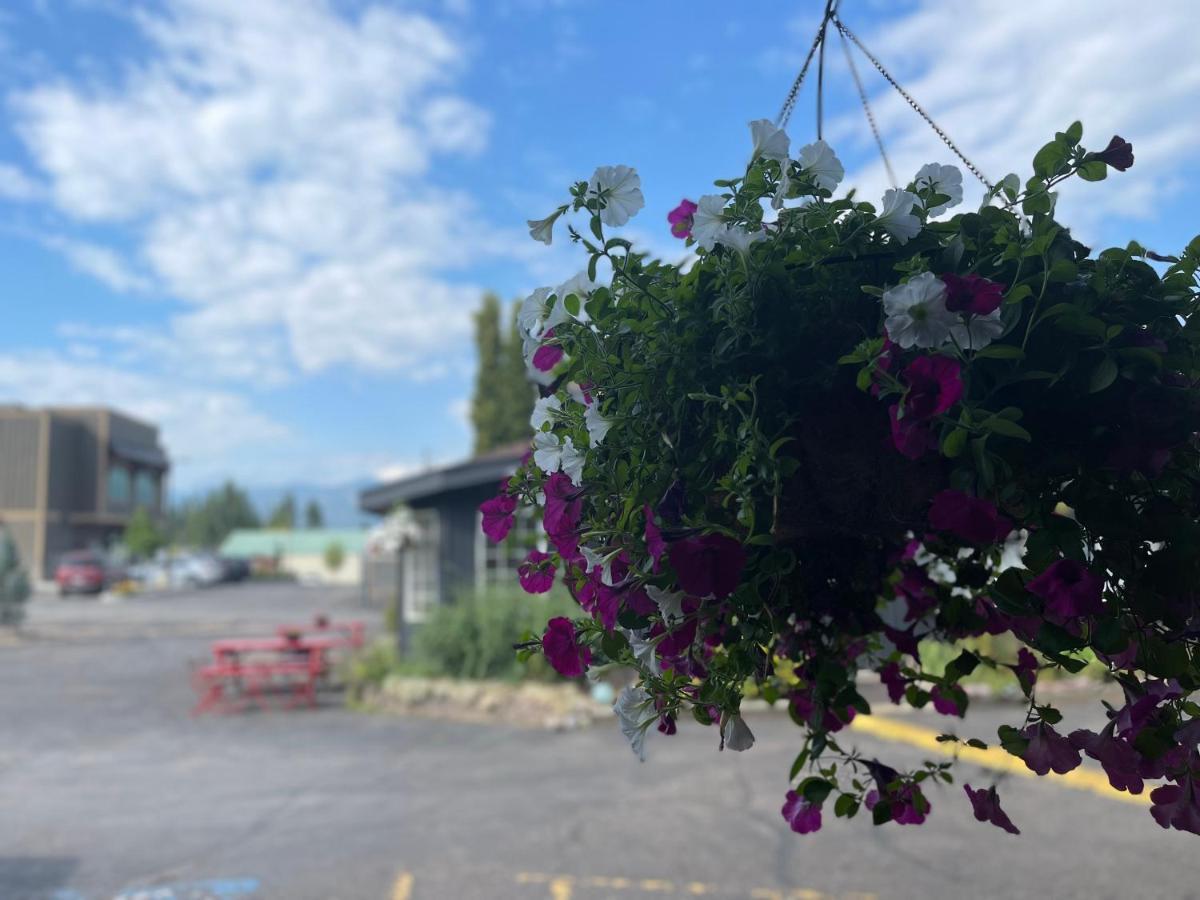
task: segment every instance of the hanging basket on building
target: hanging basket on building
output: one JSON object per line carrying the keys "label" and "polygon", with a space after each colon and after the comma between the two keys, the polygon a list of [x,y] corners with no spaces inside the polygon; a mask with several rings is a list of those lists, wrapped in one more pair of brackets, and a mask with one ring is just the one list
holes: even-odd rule
{"label": "hanging basket on building", "polygon": [[[1069,176],[1096,182],[1133,164],[1131,147],[1116,136],[1100,151],[1087,151],[1077,122],[1036,153],[1031,177],[989,182],[959,153],[987,190],[977,210],[942,215],[963,200],[960,169],[931,163],[876,205],[838,192],[844,167],[820,136],[794,154],[783,125],[814,57],[821,75],[826,32],[833,29],[895,84],[828,4],[818,38],[778,120],[750,123],[753,151],[745,172],[670,213],[670,230],[693,252],[678,266],[653,260],[613,233],[643,206],[638,174],[624,166],[601,167],[530,233],[548,244],[565,217],[567,235],[588,254],[586,272],[526,299],[520,317],[531,371],[542,385],[531,452],[517,473],[482,509],[487,536],[503,540],[519,503],[537,508],[549,542],[520,568],[521,584],[536,593],[561,580],[582,607],[579,620],[556,619],[522,653],[542,652],[567,677],[613,665],[636,668],[639,678],[616,703],[622,727],[640,756],[649,730],[672,734],[684,714],[718,729],[721,747],[744,751],[754,740],[738,710],[747,691],[786,705],[801,731],[782,815],[800,834],[820,827],[822,812],[851,817],[865,806],[875,823],[920,824],[930,811],[929,781],[951,781],[944,759],[902,771],[854,752],[841,729],[871,709],[858,687],[864,673],[876,673],[892,701],[962,717],[969,702],[961,682],[980,666],[1006,674],[1029,701],[1023,720],[999,730],[996,742],[1039,774],[1069,771],[1087,754],[1100,761],[1115,788],[1138,793],[1155,779],[1151,811],[1161,826],[1196,831],[1200,709],[1187,698],[1199,685],[1200,586],[1200,319],[1196,318],[1200,238],[1178,257],[1157,256],[1136,244],[1093,253],[1054,218],[1055,186]],[[1119,682],[1128,698],[1101,731],[1069,730],[1037,693],[1038,676],[1091,664]],[[993,790],[965,787],[977,817],[1015,832]],[[927,667],[929,641],[955,647],[949,664]]]}

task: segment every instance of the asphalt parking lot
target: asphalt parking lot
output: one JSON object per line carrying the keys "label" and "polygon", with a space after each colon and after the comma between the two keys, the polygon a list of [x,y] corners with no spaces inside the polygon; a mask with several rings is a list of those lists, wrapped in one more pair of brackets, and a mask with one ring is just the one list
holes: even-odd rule
{"label": "asphalt parking lot", "polygon": [[[117,603],[41,600],[32,606],[27,638],[0,646],[0,897],[4,900],[199,900],[233,898],[300,900],[396,900],[522,898],[576,900],[702,897],[818,900],[882,898],[1180,898],[1200,896],[1199,838],[1157,828],[1143,804],[1116,799],[1095,776],[1064,784],[963,764],[959,777],[977,785],[1000,779],[1006,808],[1024,833],[1015,838],[975,821],[958,785],[930,792],[934,815],[920,828],[826,819],[822,832],[802,837],[790,834],[779,813],[796,735],[785,717],[764,714],[749,719],[759,743],[747,754],[717,753],[715,734],[696,725],[649,743],[647,763],[637,763],[613,724],[562,734],[348,712],[332,697],[319,709],[192,718],[188,667],[215,637],[256,634],[319,612],[369,619],[352,594],[282,585],[249,585]],[[862,749],[901,764],[921,756],[905,727],[925,733],[946,723],[909,715],[855,736]],[[1011,710],[980,706],[968,730],[986,734]]]}

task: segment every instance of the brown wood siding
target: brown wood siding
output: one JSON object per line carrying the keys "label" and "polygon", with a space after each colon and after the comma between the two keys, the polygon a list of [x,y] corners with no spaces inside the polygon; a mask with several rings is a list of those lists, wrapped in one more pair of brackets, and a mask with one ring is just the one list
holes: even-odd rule
{"label": "brown wood siding", "polygon": [[0,413],[0,509],[33,509],[37,501],[40,423],[37,414],[23,413],[8,414]]}

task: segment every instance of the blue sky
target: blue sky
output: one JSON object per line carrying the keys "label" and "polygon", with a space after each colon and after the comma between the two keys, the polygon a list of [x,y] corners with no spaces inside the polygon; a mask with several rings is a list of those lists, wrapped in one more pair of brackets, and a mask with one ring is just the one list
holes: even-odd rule
{"label": "blue sky", "polygon": [[[0,262],[5,273],[0,334],[0,402],[112,404],[160,423],[173,458],[176,489],[189,492],[229,475],[252,485],[341,482],[404,472],[466,454],[471,439],[465,416],[474,372],[469,316],[486,288],[511,299],[574,274],[580,259],[563,240],[548,249],[528,239],[523,220],[543,216],[598,165],[624,163],[639,169],[648,205],[627,229],[636,242],[663,255],[678,255],[663,218],[682,196],[695,197],[746,162],[748,119],[774,116],[809,43],[822,3],[625,2],[620,0],[14,0],[0,10]],[[1166,0],[1145,17],[1135,5],[1099,0],[1037,4],[1037,21],[996,0],[843,1],[843,15],[992,179],[1025,168],[1039,145],[1077,117],[1096,147],[1117,131],[1135,144],[1135,168],[1098,185],[1071,185],[1063,193],[1062,217],[1085,243],[1140,241],[1168,253],[1195,234],[1200,156],[1200,63],[1190,43],[1198,15],[1189,0]],[[888,187],[836,42],[828,55],[826,134],[868,200]],[[948,152],[860,58],[859,64],[901,180],[927,161],[953,162]],[[789,128],[795,148],[815,137],[811,83]]]}

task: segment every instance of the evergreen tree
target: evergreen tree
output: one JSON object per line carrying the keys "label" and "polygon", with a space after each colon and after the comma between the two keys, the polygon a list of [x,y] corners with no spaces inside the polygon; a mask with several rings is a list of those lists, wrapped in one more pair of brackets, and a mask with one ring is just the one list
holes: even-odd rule
{"label": "evergreen tree", "polygon": [[291,493],[287,493],[277,505],[268,518],[267,527],[290,530],[296,527],[296,505],[295,500]]}
{"label": "evergreen tree", "polygon": [[150,558],[165,544],[165,538],[145,507],[138,507],[130,518],[123,533],[122,542],[130,554],[137,558]]}
{"label": "evergreen tree", "polygon": [[22,568],[15,543],[6,530],[0,527],[0,625],[13,627],[20,624],[24,617],[24,605],[30,594],[30,586],[26,574]]}
{"label": "evergreen tree", "polygon": [[517,328],[515,308],[508,329],[502,328],[503,310],[500,299],[489,292],[475,316],[475,335],[479,365],[471,409],[471,417],[475,435],[474,452],[481,453],[502,445],[528,438],[528,421],[534,398],[534,390],[527,377],[521,341]]}
{"label": "evergreen tree", "polygon": [[320,504],[315,499],[309,501],[305,509],[305,523],[307,528],[312,529],[318,529],[324,527],[324,519],[323,510]]}
{"label": "evergreen tree", "polygon": [[259,528],[260,520],[247,494],[232,481],[228,481],[220,488],[214,490],[201,500],[186,504],[172,514],[172,540],[187,545],[213,548],[221,544],[231,531],[241,528]]}

